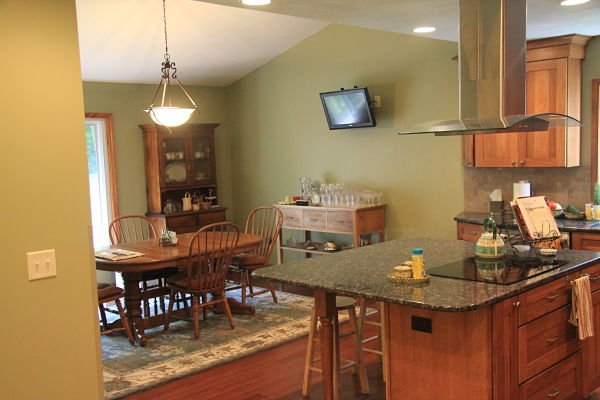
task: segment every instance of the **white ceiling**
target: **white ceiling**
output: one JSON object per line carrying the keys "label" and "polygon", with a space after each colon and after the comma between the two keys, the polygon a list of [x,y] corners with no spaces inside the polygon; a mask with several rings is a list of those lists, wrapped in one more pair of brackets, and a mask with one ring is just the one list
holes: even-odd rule
{"label": "white ceiling", "polygon": [[[411,34],[414,27],[424,25],[435,25],[438,31],[426,37],[456,41],[458,37],[458,0],[272,0],[272,5],[252,8],[244,6],[237,0],[167,0],[167,24],[170,54],[179,69],[179,77],[184,84],[227,86],[319,30],[329,22],[333,22],[389,31]],[[83,79],[87,81],[158,83],[164,51],[161,0],[77,0],[78,23]],[[560,0],[528,0],[527,35],[529,39],[575,33],[600,36],[600,0],[592,0],[587,4],[571,7],[559,6]]]}

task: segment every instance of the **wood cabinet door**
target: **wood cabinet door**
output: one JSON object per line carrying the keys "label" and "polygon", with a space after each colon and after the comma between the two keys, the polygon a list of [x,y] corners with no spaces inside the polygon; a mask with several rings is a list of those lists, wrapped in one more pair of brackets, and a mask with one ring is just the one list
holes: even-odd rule
{"label": "wood cabinet door", "polygon": [[593,310],[592,312],[594,323],[594,336],[588,338],[582,343],[583,349],[584,394],[587,396],[596,388],[600,386],[600,291],[596,291],[592,295]]}
{"label": "wood cabinet door", "polygon": [[475,135],[475,167],[518,167],[518,157],[519,133],[503,133],[501,134],[485,134]]}
{"label": "wood cabinet door", "polygon": [[[563,114],[567,113],[567,74],[568,62],[566,58],[527,62],[526,89],[526,114],[534,114],[552,112]],[[545,132],[528,132],[519,134],[519,147],[518,162],[520,167],[564,167],[566,163],[565,159],[567,151],[566,144],[566,127],[557,127]]]}

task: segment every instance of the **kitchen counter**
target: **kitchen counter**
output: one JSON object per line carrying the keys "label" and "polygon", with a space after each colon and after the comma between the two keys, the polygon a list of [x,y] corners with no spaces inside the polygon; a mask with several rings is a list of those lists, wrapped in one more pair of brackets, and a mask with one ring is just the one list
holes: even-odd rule
{"label": "kitchen counter", "polygon": [[392,271],[394,266],[411,259],[411,248],[424,247],[425,269],[460,260],[473,255],[473,243],[455,240],[442,240],[417,238],[390,241],[319,257],[263,268],[256,271],[255,276],[297,286],[349,296],[358,296],[380,301],[439,311],[465,311],[474,310],[488,304],[494,304],[596,262],[600,261],[600,253],[583,251],[560,250],[556,258],[570,261],[566,265],[517,283],[510,285],[502,285],[431,276],[430,283],[418,286],[399,285],[389,282],[385,276]]}
{"label": "kitchen counter", "polygon": [[[393,284],[385,277],[396,265],[410,258],[411,248],[424,247],[425,270],[472,256],[474,244],[466,241],[412,238],[391,241],[257,270],[254,275],[271,280],[312,289],[315,300],[315,309],[320,321],[321,364],[324,400],[339,398],[339,385],[335,365],[340,365],[339,329],[334,329],[337,294],[383,301],[382,324],[384,330],[382,348],[385,354],[386,399],[428,400],[435,398],[470,400],[509,400],[529,398],[524,394],[536,392],[539,398],[553,397],[564,391],[566,398],[582,398],[598,387],[595,376],[600,372],[589,368],[583,373],[582,360],[588,365],[600,365],[600,347],[589,341],[581,349],[576,334],[576,328],[569,324],[571,289],[569,281],[577,278],[585,270],[596,282],[600,277],[600,252],[559,250],[557,258],[569,261],[566,265],[511,285],[478,282],[432,276],[429,283],[417,286]],[[594,330],[600,331],[598,306],[593,306]],[[594,304],[600,301],[598,287],[594,293]]]}
{"label": "kitchen counter", "polygon": [[[564,218],[557,218],[556,221],[558,227],[561,232],[583,232],[600,233],[600,221],[578,220],[571,220]],[[455,221],[473,224],[483,225],[484,220],[491,214],[482,212],[460,212],[454,219]],[[509,226],[517,229],[516,224]]]}

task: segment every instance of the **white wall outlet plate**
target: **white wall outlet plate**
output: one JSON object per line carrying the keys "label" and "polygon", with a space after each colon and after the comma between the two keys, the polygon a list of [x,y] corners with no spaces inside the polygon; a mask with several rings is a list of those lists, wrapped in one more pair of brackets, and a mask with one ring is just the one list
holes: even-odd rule
{"label": "white wall outlet plate", "polygon": [[373,96],[372,101],[372,106],[375,108],[380,108],[381,106],[381,97],[379,96]]}
{"label": "white wall outlet plate", "polygon": [[26,253],[27,257],[28,271],[29,280],[35,280],[57,276],[56,267],[55,249],[51,249],[47,250]]}

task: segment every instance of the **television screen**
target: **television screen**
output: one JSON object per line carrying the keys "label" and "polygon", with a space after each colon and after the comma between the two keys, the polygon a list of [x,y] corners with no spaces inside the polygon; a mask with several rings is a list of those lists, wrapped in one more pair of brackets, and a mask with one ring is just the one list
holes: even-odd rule
{"label": "television screen", "polygon": [[359,128],[376,126],[375,116],[371,107],[370,99],[367,88],[358,88],[322,93],[320,95],[329,127],[329,129]]}

